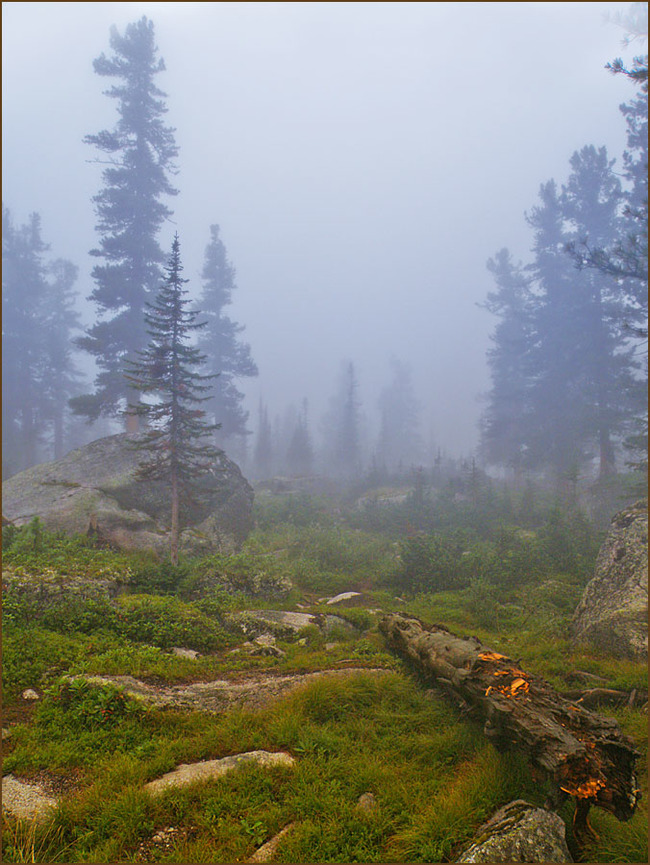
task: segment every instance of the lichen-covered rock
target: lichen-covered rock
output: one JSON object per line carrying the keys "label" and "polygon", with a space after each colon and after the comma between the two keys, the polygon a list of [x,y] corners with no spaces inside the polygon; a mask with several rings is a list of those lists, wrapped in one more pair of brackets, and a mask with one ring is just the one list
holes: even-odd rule
{"label": "lichen-covered rock", "polygon": [[[12,477],[3,483],[3,512],[17,526],[26,524],[35,516],[40,517],[47,529],[72,534],[92,532],[121,549],[150,550],[165,556],[169,548],[170,494],[167,482],[138,480],[135,472],[146,456],[134,447],[139,436],[124,433],[96,440],[56,461],[35,466]],[[198,492],[192,503],[182,508],[181,519],[185,529],[181,534],[180,546],[183,553],[190,555],[219,552],[231,552],[239,547],[252,528],[253,491],[235,464],[222,454],[207,473],[197,481]]]}
{"label": "lichen-covered rock", "polygon": [[310,626],[317,626],[327,637],[338,634],[358,635],[359,631],[350,623],[338,616],[264,609],[266,610],[248,610],[230,614],[226,620],[250,637],[256,637],[267,632],[278,639],[291,639],[303,629]]}
{"label": "lichen-covered rock", "polygon": [[270,752],[258,750],[240,754],[236,754],[219,759],[189,764],[182,764],[172,771],[146,784],[144,789],[152,795],[158,795],[171,788],[175,788],[198,782],[209,780],[219,777],[247,763],[255,763],[264,767],[285,766],[292,767],[296,760],[289,754],[285,752]]}
{"label": "lichen-covered rock", "polygon": [[276,638],[289,639],[303,629],[311,625],[316,625],[318,621],[317,617],[312,614],[273,610],[247,610],[247,611],[230,614],[228,621],[238,627],[249,637],[256,637],[265,633],[269,633]]}
{"label": "lichen-covered rock", "polygon": [[479,829],[475,840],[461,855],[456,861],[460,863],[569,863],[573,861],[567,847],[565,837],[565,825],[559,816],[553,812],[540,809],[522,800],[515,800],[502,808],[486,823]]}
{"label": "lichen-covered rock", "polygon": [[648,575],[648,520],[647,501],[641,501],[617,514],[612,520],[610,531],[602,546],[597,559],[594,578],[587,584],[582,598],[575,612],[572,627],[573,638],[577,643],[591,642],[615,656],[642,660],[647,658],[648,644],[647,617]]}
{"label": "lichen-covered rock", "polygon": [[20,818],[30,820],[39,820],[51,813],[58,803],[58,799],[48,793],[40,783],[23,781],[9,774],[2,778],[2,809]]}

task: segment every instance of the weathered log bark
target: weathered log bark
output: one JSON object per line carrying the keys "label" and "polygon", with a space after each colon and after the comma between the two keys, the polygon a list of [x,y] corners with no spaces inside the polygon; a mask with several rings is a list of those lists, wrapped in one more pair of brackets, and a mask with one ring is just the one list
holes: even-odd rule
{"label": "weathered log bark", "polygon": [[638,754],[630,740],[624,736],[615,720],[591,712],[559,695],[548,683],[521,670],[515,661],[482,645],[477,638],[460,638],[439,625],[429,627],[416,618],[397,613],[385,616],[379,625],[390,647],[412,662],[421,674],[435,681],[484,721],[484,731],[497,747],[517,747],[527,753],[533,765],[544,772],[551,783],[556,804],[569,795],[576,797],[577,833],[584,830],[590,804],[613,813],[619,820],[628,820],[633,814],[640,795],[634,769]]}
{"label": "weathered log bark", "polygon": [[634,689],[630,692],[598,687],[592,689],[577,691],[562,692],[562,697],[578,704],[584,708],[607,705],[612,706],[627,706],[631,708],[635,706],[641,706],[648,702],[647,691],[641,691]]}

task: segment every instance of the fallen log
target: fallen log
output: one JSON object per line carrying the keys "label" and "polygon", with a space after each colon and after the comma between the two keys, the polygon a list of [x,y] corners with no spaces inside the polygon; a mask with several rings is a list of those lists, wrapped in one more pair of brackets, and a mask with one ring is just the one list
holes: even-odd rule
{"label": "fallen log", "polygon": [[516,747],[527,753],[531,762],[551,783],[551,806],[556,808],[569,795],[576,799],[575,833],[579,836],[588,830],[587,815],[590,806],[597,806],[613,814],[620,820],[628,820],[634,813],[640,794],[635,773],[635,764],[639,755],[631,741],[621,731],[615,720],[592,712],[561,696],[546,682],[523,671],[515,661],[482,645],[476,637],[460,638],[440,625],[428,626],[415,617],[398,613],[385,616],[379,626],[391,648],[413,663],[418,671],[444,688],[462,706],[484,720],[484,732],[498,748]]}

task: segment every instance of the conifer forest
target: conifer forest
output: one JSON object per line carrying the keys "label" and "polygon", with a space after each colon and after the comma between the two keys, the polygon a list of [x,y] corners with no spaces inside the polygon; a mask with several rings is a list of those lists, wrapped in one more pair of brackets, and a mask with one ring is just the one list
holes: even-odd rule
{"label": "conifer forest", "polygon": [[648,48],[645,3],[461,3],[61,3],[3,3],[2,380],[2,862],[647,862]]}

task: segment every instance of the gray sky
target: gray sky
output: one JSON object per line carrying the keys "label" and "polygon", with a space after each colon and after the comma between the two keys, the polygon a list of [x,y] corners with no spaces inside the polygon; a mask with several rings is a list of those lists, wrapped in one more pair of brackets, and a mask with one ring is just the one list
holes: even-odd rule
{"label": "gray sky", "polygon": [[[109,32],[147,15],[155,22],[158,47],[168,70],[159,76],[180,150],[174,218],[160,237],[165,250],[178,229],[186,275],[197,295],[209,224],[217,222],[237,274],[238,288],[230,315],[243,324],[260,370],[259,380],[244,382],[254,423],[260,394],[274,414],[308,396],[315,428],[336,381],[342,358],[356,362],[366,417],[374,425],[378,393],[388,376],[391,354],[410,364],[423,412],[425,438],[431,426],[437,442],[452,454],[468,453],[476,445],[480,395],[488,386],[485,354],[494,320],[477,306],[493,285],[484,263],[503,245],[526,261],[532,240],[523,215],[535,205],[540,184],[551,178],[564,182],[572,153],[586,144],[603,145],[619,160],[625,144],[624,123],[617,106],[635,95],[630,83],[603,70],[607,61],[647,50],[621,47],[622,31],[604,18],[628,10],[630,3],[238,3],[36,3],[4,2],[3,15],[3,199],[18,223],[37,210],[54,256],[70,258],[80,269],[78,288],[83,298],[91,292],[89,249],[96,244],[91,196],[101,188],[101,170],[83,136],[115,125],[115,101],[101,95],[109,83],[93,73],[92,60],[109,49]],[[89,324],[94,308],[79,302]]]}

